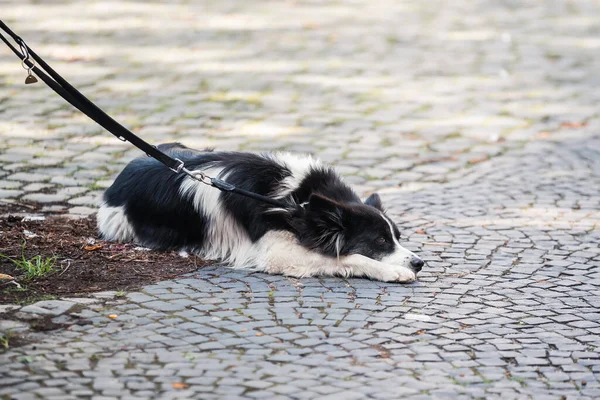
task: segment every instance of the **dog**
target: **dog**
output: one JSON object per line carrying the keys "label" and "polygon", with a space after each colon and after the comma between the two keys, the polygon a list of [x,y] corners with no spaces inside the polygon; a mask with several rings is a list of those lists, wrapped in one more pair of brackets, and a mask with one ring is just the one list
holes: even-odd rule
{"label": "dog", "polygon": [[97,216],[98,228],[103,239],[120,242],[133,241],[150,249],[189,251],[207,259],[223,261],[234,267],[297,277],[320,276],[362,277],[388,282],[413,282],[425,263],[420,258],[400,245],[400,232],[392,220],[386,215],[379,195],[373,194],[363,202],[332,168],[309,156],[299,156],[287,153],[263,154],[193,150],[179,143],[159,144],[159,149],[172,157],[182,160],[189,171],[203,171],[206,175],[219,178],[240,188],[282,201],[290,207],[278,207],[233,193],[220,191],[182,174],[176,174],[152,158],[142,157],[130,162],[106,191]]}

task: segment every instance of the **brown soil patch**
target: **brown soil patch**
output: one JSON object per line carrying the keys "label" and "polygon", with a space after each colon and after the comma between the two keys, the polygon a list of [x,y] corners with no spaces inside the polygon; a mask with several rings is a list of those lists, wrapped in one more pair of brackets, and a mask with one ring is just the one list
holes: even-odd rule
{"label": "brown soil patch", "polygon": [[175,252],[159,252],[144,250],[133,244],[119,244],[98,240],[95,217],[90,217],[83,219],[72,219],[62,216],[48,215],[45,220],[23,220],[23,213],[35,213],[39,216],[40,208],[33,203],[23,205],[0,203],[0,254],[14,259],[31,258],[39,255],[44,259],[48,257],[56,257],[56,262],[52,272],[43,277],[27,280],[24,273],[17,268],[14,263],[4,258],[0,258],[0,273],[12,276],[25,290],[20,290],[7,280],[0,280],[0,304],[27,302],[46,297],[59,296],[73,296],[98,291],[131,289],[162,280],[174,278],[181,274],[194,271],[208,262],[193,256],[183,258]]}

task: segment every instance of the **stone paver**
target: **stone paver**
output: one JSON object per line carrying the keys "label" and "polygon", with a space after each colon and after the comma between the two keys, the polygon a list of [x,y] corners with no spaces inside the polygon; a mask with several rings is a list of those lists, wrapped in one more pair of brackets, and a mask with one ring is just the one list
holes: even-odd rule
{"label": "stone paver", "polygon": [[20,309],[21,312],[37,314],[46,315],[51,315],[55,316],[60,315],[66,312],[76,304],[70,301],[58,300],[44,300],[31,305],[26,306]]}
{"label": "stone paver", "polygon": [[[51,320],[69,329],[28,333],[29,344],[0,353],[0,398],[291,398],[295,399],[408,398],[589,398],[600,398],[600,131],[599,90],[600,7],[596,1],[545,2],[527,1],[508,3],[491,1],[415,2],[386,0],[338,2],[224,0],[195,3],[11,2],[1,16],[39,53],[108,112],[153,143],[176,140],[192,146],[236,150],[280,150],[311,153],[335,165],[363,195],[378,190],[402,232],[406,246],[422,255],[428,264],[415,285],[395,285],[356,279],[296,279],[211,267],[122,296],[110,291],[97,296],[98,303],[69,300],[63,308],[42,307],[59,315]],[[25,73],[5,49],[0,55],[0,202],[29,200],[46,203],[47,210],[67,210],[73,215],[91,214],[116,173],[138,152],[83,118],[42,85],[22,86]],[[27,318],[36,318],[36,304],[18,309],[2,308],[0,330],[27,333]]]}

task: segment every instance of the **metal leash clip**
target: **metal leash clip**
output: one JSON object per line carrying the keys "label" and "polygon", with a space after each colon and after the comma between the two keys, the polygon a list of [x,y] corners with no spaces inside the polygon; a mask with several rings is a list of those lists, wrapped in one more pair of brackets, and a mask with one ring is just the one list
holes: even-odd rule
{"label": "metal leash clip", "polygon": [[[207,185],[212,186],[211,182],[213,178],[205,174],[200,170],[193,170],[191,171],[186,168],[182,165],[178,170],[171,169],[178,173],[181,172],[189,177],[194,180]],[[179,162],[179,159],[175,159],[178,160]]]}
{"label": "metal leash clip", "polygon": [[[22,52],[26,56],[21,62],[23,68],[27,70],[27,76],[25,80],[25,84],[32,84],[38,82],[38,79],[33,75],[31,71],[35,66],[35,60],[31,59],[29,53],[28,49],[23,40],[19,38],[18,43]],[[27,61],[31,62],[31,66],[27,65]]]}
{"label": "metal leash clip", "polygon": [[207,185],[212,186],[212,182],[213,178],[210,177],[205,174],[201,171],[190,171],[186,169],[185,168],[185,172],[191,177],[199,182]]}

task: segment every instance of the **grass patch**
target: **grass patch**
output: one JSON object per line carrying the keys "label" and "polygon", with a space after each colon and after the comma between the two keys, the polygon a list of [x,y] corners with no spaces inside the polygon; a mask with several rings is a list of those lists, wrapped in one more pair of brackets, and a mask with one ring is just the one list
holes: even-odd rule
{"label": "grass patch", "polygon": [[95,369],[95,368],[101,359],[103,358],[102,355],[96,354],[92,354],[87,358],[89,359],[90,367],[91,369]]}
{"label": "grass patch", "polygon": [[20,259],[14,259],[0,253],[0,257],[13,263],[17,269],[25,274],[25,280],[28,281],[45,276],[53,271],[56,263],[57,258],[56,256],[50,257],[43,257],[39,255],[27,259],[24,254],[26,246],[26,241],[24,241],[22,247],[21,255]]}
{"label": "grass patch", "polygon": [[1,334],[0,335],[0,348],[5,349],[5,350],[9,348],[10,344],[10,332],[8,331]]}
{"label": "grass patch", "polygon": [[386,37],[386,42],[391,45],[395,45],[399,43],[400,41],[397,37],[390,35]]}
{"label": "grass patch", "polygon": [[423,112],[431,110],[434,107],[430,104],[424,104],[422,105],[413,111],[414,112],[418,113],[419,112]]}
{"label": "grass patch", "polygon": [[[95,183],[90,183],[83,186],[93,191],[98,190],[103,190],[107,187],[98,184],[97,182],[93,182]],[[119,158],[121,157],[117,157],[115,158]]]}
{"label": "grass patch", "polygon": [[383,138],[380,143],[382,147],[389,147],[393,146],[393,141],[389,138]]}
{"label": "grass patch", "polygon": [[459,132],[452,132],[444,137],[444,139],[453,139],[462,137],[462,134]]}

